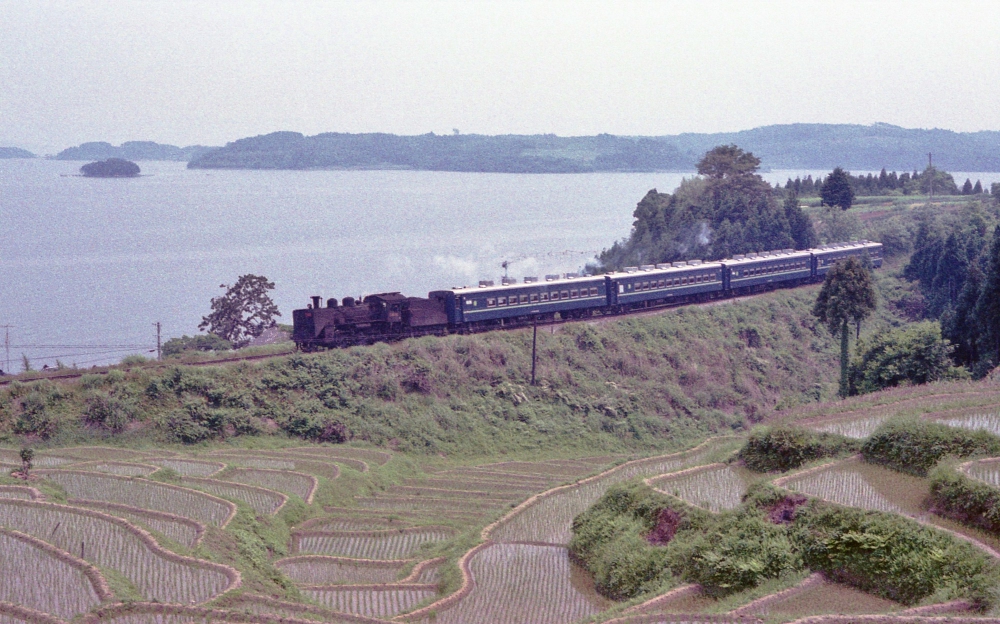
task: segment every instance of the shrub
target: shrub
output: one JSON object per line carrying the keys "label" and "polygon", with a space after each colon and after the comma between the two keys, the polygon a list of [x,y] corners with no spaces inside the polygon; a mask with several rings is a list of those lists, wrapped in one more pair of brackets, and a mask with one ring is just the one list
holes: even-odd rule
{"label": "shrub", "polygon": [[982,603],[988,600],[990,589],[997,581],[996,565],[975,547],[940,531],[921,525],[915,521],[895,514],[842,507],[814,501],[798,512],[792,533],[792,537],[806,565],[811,569],[821,571],[831,578],[905,604],[912,604],[929,595],[941,592],[951,599],[964,595]]}
{"label": "shrub", "polygon": [[993,533],[1000,533],[1000,490],[989,485],[966,476],[957,471],[952,465],[941,464],[929,473],[932,511],[940,515],[955,519],[965,524],[981,528]]}
{"label": "shrub", "polygon": [[858,342],[855,357],[849,365],[849,390],[852,395],[869,393],[886,388],[909,384],[922,384],[943,379],[956,379],[969,376],[964,369],[953,367],[950,355],[953,349],[948,341],[942,338],[940,324],[935,321],[927,321],[877,334],[867,342],[863,339]]}
{"label": "shrub", "polygon": [[185,335],[180,338],[173,338],[165,342],[162,347],[162,354],[167,357],[174,356],[178,356],[187,351],[225,351],[230,350],[234,347],[231,342],[221,337],[214,334],[207,334],[205,335],[198,335],[191,337]]}
{"label": "shrub", "polygon": [[796,468],[807,462],[822,458],[855,453],[860,450],[861,442],[844,436],[830,433],[817,432],[799,427],[778,425],[780,426],[754,428],[746,443],[741,449],[738,456],[748,468],[757,472],[786,471]]}
{"label": "shrub", "polygon": [[124,430],[128,423],[135,419],[137,411],[135,403],[127,398],[119,396],[111,396],[101,393],[94,393],[86,398],[83,416],[84,420],[87,424],[99,426],[116,433]]}
{"label": "shrub", "polygon": [[972,431],[917,419],[893,419],[881,425],[863,444],[862,453],[866,461],[883,465],[902,472],[923,476],[945,456],[964,457],[995,455],[1000,454],[1000,437],[983,430]]}
{"label": "shrub", "polygon": [[673,573],[683,577],[687,581],[701,584],[705,592],[714,596],[722,596],[755,586],[770,578],[776,578],[802,566],[793,552],[785,528],[768,522],[760,513],[744,513],[723,515],[716,525],[707,530],[690,529],[677,535],[667,548]]}

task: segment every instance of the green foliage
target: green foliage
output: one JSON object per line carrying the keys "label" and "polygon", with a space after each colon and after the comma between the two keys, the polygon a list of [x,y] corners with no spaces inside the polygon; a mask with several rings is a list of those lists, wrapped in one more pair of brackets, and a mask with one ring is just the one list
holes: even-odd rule
{"label": "green foliage", "polygon": [[987,600],[989,590],[997,581],[996,565],[974,546],[896,514],[867,511],[814,502],[797,511],[791,535],[804,563],[813,570],[822,571],[829,577],[904,604],[912,604],[929,595],[944,592],[950,599],[965,595],[983,603]]}
{"label": "green foliage", "polygon": [[80,172],[86,177],[135,177],[139,175],[141,171],[138,165],[131,161],[119,158],[109,158],[103,161],[93,162],[85,165],[80,168]]}
{"label": "green foliage", "polygon": [[275,325],[275,318],[281,314],[267,292],[276,287],[264,277],[251,274],[247,274],[239,277],[233,287],[223,284],[219,287],[226,289],[225,295],[211,299],[212,312],[203,318],[198,328],[227,340],[236,348],[244,347],[255,337],[260,335],[266,329]]}
{"label": "green foliage", "polygon": [[848,210],[852,205],[855,197],[855,193],[850,180],[850,174],[846,172],[840,167],[836,167],[825,179],[820,190],[820,196],[822,201],[822,205],[835,206],[839,207],[844,210]]}
{"label": "green foliage", "polygon": [[834,334],[841,330],[844,324],[848,322],[860,323],[874,311],[877,305],[877,298],[870,270],[864,266],[863,261],[853,256],[837,262],[828,272],[813,309],[813,314]]}
{"label": "green foliage", "polygon": [[180,338],[173,338],[165,342],[162,347],[162,354],[167,357],[179,355],[187,351],[225,351],[233,349],[232,343],[216,334],[210,333],[211,334],[198,335],[191,337],[185,335]]}
{"label": "green foliage", "polygon": [[530,386],[531,333],[519,331],[495,332],[466,336],[431,337],[311,354],[297,354],[241,364],[113,369],[104,375],[91,374],[38,391],[39,384],[14,383],[0,388],[0,435],[13,433],[27,395],[35,393],[19,431],[50,430],[50,436],[96,443],[115,435],[132,444],[142,441],[194,443],[262,433],[331,442],[355,441],[417,453],[468,456],[544,449],[585,449],[589,452],[646,451],[675,448],[711,434],[738,431],[779,405],[784,408],[817,400],[834,376],[831,341],[809,313],[814,293],[804,289],[783,290],[729,306],[677,309],[652,317],[619,319],[602,324],[566,324],[558,333],[538,332],[538,386]]}
{"label": "green foliage", "polygon": [[848,323],[853,322],[857,325],[859,334],[861,321],[868,316],[877,308],[877,298],[870,270],[862,261],[855,257],[850,257],[836,262],[828,272],[813,309],[813,314],[828,327],[831,333],[841,332],[841,358],[840,395],[844,398],[848,393]]}
{"label": "green foliage", "polygon": [[865,394],[885,388],[909,384],[921,384],[946,379],[958,379],[965,376],[964,371],[953,366],[949,355],[952,349],[947,340],[942,339],[938,322],[927,321],[876,334],[869,340],[860,339],[857,345],[855,357],[850,364],[849,373],[850,395]]}
{"label": "green foliage", "polygon": [[671,194],[658,193],[654,188],[639,202],[633,214],[635,219],[630,237],[602,252],[599,259],[604,270],[619,269],[628,264],[644,264],[693,259],[719,259],[741,253],[801,246],[813,242],[815,238],[808,218],[797,205],[778,205],[773,188],[756,173],[761,160],[733,145],[717,147],[707,153],[699,163],[699,173],[706,177],[686,180]]}
{"label": "green foliage", "polygon": [[827,457],[832,457],[856,453],[860,450],[861,442],[841,435],[816,431],[798,427],[783,425],[768,427],[759,427],[752,430],[746,443],[739,452],[739,457],[748,468],[757,472],[786,471],[796,468],[808,462]]}
{"label": "green foliage", "polygon": [[1000,490],[980,481],[970,478],[959,472],[950,464],[942,462],[929,473],[932,509],[934,513],[955,519],[965,524],[984,529],[995,534],[1000,533]]}
{"label": "green foliage", "polygon": [[762,515],[755,513],[724,514],[716,523],[705,529],[693,529],[679,533],[667,548],[672,571],[687,581],[700,584],[709,595],[722,596],[756,586],[767,579],[776,578],[799,568],[801,564],[793,551],[784,527],[770,523]]}
{"label": "green foliage", "polygon": [[[717,597],[760,585],[769,579],[790,577],[804,567],[892,600],[913,604],[928,596],[973,599],[981,609],[995,600],[990,590],[1000,582],[997,565],[978,549],[948,534],[895,514],[865,511],[799,497],[788,516],[768,522],[768,514],[789,500],[789,493],[768,484],[758,484],[749,490],[740,509],[715,515],[693,509],[636,481],[613,487],[589,509],[574,520],[570,551],[594,574],[600,591],[616,598],[633,597],[681,580],[703,584],[706,592]],[[666,545],[653,544],[649,538],[656,533],[656,520],[671,516],[677,532]]]}
{"label": "green foliage", "polygon": [[1000,437],[983,430],[973,431],[918,419],[899,418],[886,421],[866,440],[862,448],[862,453],[866,461],[887,466],[895,470],[923,476],[941,460],[948,456],[960,458],[1000,454]]}
{"label": "green foliage", "polygon": [[136,419],[138,415],[138,409],[135,398],[127,394],[111,394],[94,392],[85,399],[85,405],[83,413],[83,418],[86,423],[102,427],[113,433],[121,433],[129,423]]}

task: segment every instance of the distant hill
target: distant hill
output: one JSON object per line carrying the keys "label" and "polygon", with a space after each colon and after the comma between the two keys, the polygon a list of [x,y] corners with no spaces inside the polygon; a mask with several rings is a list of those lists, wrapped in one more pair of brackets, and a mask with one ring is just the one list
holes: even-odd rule
{"label": "distant hill", "polygon": [[116,147],[106,142],[88,142],[76,147],[65,149],[53,158],[61,160],[105,160],[111,158],[116,158],[129,160],[164,161],[189,161],[217,148],[196,145],[181,148],[173,145],[160,144],[150,141],[131,141],[123,143],[120,147]]}
{"label": "distant hill", "polygon": [[36,155],[26,150],[15,147],[0,147],[0,159],[27,158],[36,158]]}
{"label": "distant hill", "polygon": [[628,137],[605,134],[581,137],[560,137],[553,135],[434,135],[403,136],[377,133],[367,134],[326,133],[308,137],[296,132],[281,132],[241,139],[191,159],[189,168],[276,169],[315,169],[330,168],[385,169],[394,168],[424,170],[526,173],[618,171],[692,171],[701,156],[716,145],[734,143],[762,158],[764,167],[775,169],[831,169],[838,165],[850,170],[922,169],[926,166],[928,152],[933,152],[936,166],[950,171],[1000,171],[1000,131],[961,133],[945,130],[906,129],[882,123],[871,125],[792,124],[768,126],[734,133],[692,134],[652,137]]}
{"label": "distant hill", "polygon": [[559,172],[682,170],[690,168],[692,160],[669,143],[648,138],[619,137],[605,134],[588,137],[558,137],[554,135],[437,135],[401,136],[389,134],[353,134],[329,133],[308,137],[296,132],[278,132],[239,140],[191,161],[189,168],[302,169],[330,168],[387,169],[528,173]]}

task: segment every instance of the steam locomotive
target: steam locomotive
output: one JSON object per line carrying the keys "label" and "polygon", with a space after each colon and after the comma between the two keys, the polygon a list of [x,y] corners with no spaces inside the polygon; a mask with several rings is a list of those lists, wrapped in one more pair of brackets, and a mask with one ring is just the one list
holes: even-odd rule
{"label": "steam locomotive", "polygon": [[477,287],[460,287],[430,292],[427,298],[408,297],[396,292],[369,295],[359,300],[347,296],[340,302],[315,296],[305,309],[293,310],[293,340],[302,351],[357,345],[427,335],[469,333],[605,315],[625,314],[637,311],[705,301],[820,281],[837,261],[853,256],[868,256],[874,269],[882,266],[882,244],[874,242],[854,241],[798,251],[789,249],[741,255],[715,262],[691,261],[633,267],[603,275],[547,275],[543,280],[526,276],[521,283],[505,277],[498,286],[491,281],[480,281]]}

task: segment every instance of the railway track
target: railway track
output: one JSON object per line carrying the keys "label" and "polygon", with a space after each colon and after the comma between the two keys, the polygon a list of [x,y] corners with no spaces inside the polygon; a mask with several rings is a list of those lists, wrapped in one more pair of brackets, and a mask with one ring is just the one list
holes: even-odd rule
{"label": "railway track", "polygon": [[[814,285],[812,283],[781,287],[756,293],[692,302],[683,302],[654,306],[644,310],[618,314],[612,314],[585,318],[551,319],[483,330],[475,333],[487,333],[491,331],[529,329],[535,326],[542,328],[549,327],[554,334],[560,326],[571,323],[603,324],[625,318],[641,318],[655,316],[679,308],[699,307],[704,308],[730,304],[752,299],[779,289],[789,289],[802,288]],[[196,362],[180,362],[160,361],[140,366],[146,370],[160,370],[177,366],[189,366],[196,367],[215,366],[235,363],[267,360],[292,355],[298,351],[292,351],[278,353],[230,357]],[[0,379],[0,388],[15,382],[26,383],[43,380],[62,382],[77,379],[85,375],[105,375],[111,370],[119,370],[118,366],[110,364],[107,368],[95,369],[77,369],[65,370],[54,374],[25,377],[21,375],[6,375]],[[388,342],[393,342],[419,336],[400,336]]]}

